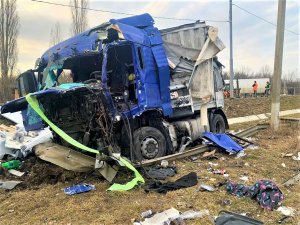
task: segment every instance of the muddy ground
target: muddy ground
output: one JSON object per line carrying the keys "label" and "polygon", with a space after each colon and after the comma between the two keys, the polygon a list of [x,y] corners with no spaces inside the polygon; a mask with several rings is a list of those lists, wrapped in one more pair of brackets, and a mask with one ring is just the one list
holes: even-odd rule
{"label": "muddy ground", "polygon": [[[266,224],[275,224],[283,216],[277,211],[268,212],[262,209],[255,200],[247,198],[238,198],[227,193],[224,186],[213,192],[197,192],[197,186],[170,192],[165,195],[156,193],[147,193],[140,187],[130,191],[121,193],[105,191],[111,185],[99,176],[91,174],[80,174],[64,170],[56,166],[38,159],[33,156],[27,159],[19,170],[27,172],[22,179],[23,183],[14,190],[10,191],[0,190],[0,224],[131,224],[135,219],[139,219],[140,213],[149,209],[160,211],[173,207],[183,212],[190,209],[199,210],[208,209],[211,215],[216,216],[220,210],[227,210],[239,213],[245,213],[249,216],[262,221]],[[190,172],[196,172],[201,182],[211,185],[230,180],[251,185],[258,179],[271,179],[280,187],[285,196],[283,205],[288,206],[300,211],[300,182],[289,189],[282,185],[286,180],[300,172],[300,163],[289,157],[282,157],[283,153],[293,153],[295,156],[300,149],[296,139],[299,134],[299,127],[294,124],[283,124],[279,132],[275,133],[268,129],[255,135],[255,142],[260,147],[255,150],[246,150],[246,156],[238,159],[223,152],[217,152],[218,159],[199,159],[195,161],[188,159],[171,162],[177,166],[178,174],[170,180],[174,180]],[[82,182],[90,183],[96,185],[96,190],[90,192],[72,196],[64,195],[63,188]],[[230,176],[226,178],[221,175],[213,174],[208,171],[209,162],[217,163],[216,169],[225,169]],[[187,224],[212,224],[210,218],[206,218],[188,221]],[[130,173],[120,172],[116,180],[126,180],[130,178]],[[300,218],[297,214],[294,218],[289,218],[285,224],[298,224]],[[18,179],[1,170],[0,179]],[[246,128],[253,125],[253,123],[235,125],[232,129]],[[244,182],[238,178],[245,175],[249,177],[249,181]],[[231,199],[231,205],[222,205],[221,201]],[[295,103],[295,99],[283,104],[290,105]],[[256,102],[259,106],[260,99]],[[261,111],[265,109],[256,109]]]}

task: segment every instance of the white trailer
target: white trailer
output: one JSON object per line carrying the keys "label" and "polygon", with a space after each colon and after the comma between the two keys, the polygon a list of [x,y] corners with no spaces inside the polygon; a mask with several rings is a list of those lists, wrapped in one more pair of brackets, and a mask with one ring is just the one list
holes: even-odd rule
{"label": "white trailer", "polygon": [[[260,95],[264,94],[265,90],[266,83],[269,82],[270,82],[270,78],[252,78],[250,79],[238,79],[238,86],[237,84],[237,79],[234,79],[233,82],[234,89],[238,89],[236,88],[239,87],[240,91],[240,95],[243,96],[249,95],[253,94],[253,91],[252,86],[255,80],[257,82],[258,86],[257,93]],[[225,80],[225,86],[228,86],[228,88],[230,84],[230,80]]]}

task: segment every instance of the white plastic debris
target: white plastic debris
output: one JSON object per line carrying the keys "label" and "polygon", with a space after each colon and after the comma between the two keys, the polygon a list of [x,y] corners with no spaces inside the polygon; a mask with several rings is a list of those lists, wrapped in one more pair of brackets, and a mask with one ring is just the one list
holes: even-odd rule
{"label": "white plastic debris", "polygon": [[14,188],[19,184],[23,182],[21,181],[0,181],[0,188],[10,190]]}
{"label": "white plastic debris", "polygon": [[210,162],[208,164],[211,166],[218,166],[218,163],[214,163]]}
{"label": "white plastic debris", "polygon": [[25,157],[26,157],[33,147],[39,144],[44,143],[51,140],[53,137],[52,132],[47,128],[39,132],[37,136],[33,138],[28,142],[25,144],[21,146],[21,151],[24,156]]}
{"label": "white plastic debris", "polygon": [[166,168],[169,164],[167,160],[162,160],[161,162],[161,166],[165,168]]}
{"label": "white plastic debris", "polygon": [[294,216],[295,209],[291,208],[291,207],[282,206],[278,208],[277,211],[281,212],[284,216]]}
{"label": "white plastic debris", "polygon": [[9,155],[15,157],[17,156],[15,155],[17,155],[15,150],[10,148],[5,147],[6,134],[4,132],[0,132],[0,161],[5,155]]}
{"label": "white plastic debris", "polygon": [[241,158],[245,156],[246,156],[246,154],[244,150],[240,151],[236,156],[236,158]]}
{"label": "white plastic debris", "polygon": [[259,149],[259,146],[251,144],[252,145],[247,146],[246,149],[249,150],[255,150]]}
{"label": "white plastic debris", "polygon": [[292,156],[292,159],[298,161],[300,161],[300,152],[298,152],[298,157],[294,156]]}
{"label": "white plastic debris", "polygon": [[286,167],[285,163],[282,163],[281,166],[285,168],[286,168]]}
{"label": "white plastic debris", "polygon": [[174,219],[179,217],[180,215],[179,211],[174,208],[170,208],[170,209],[164,211],[160,213],[155,214],[155,215],[150,218],[146,218],[143,222],[140,223],[143,225],[161,225],[168,224],[170,223],[169,218],[170,218]]}
{"label": "white plastic debris", "polygon": [[7,119],[17,124],[19,124],[23,126],[23,118],[21,112],[22,111],[17,111],[19,112],[9,113],[5,113],[0,115]]}
{"label": "white plastic debris", "polygon": [[14,169],[9,169],[8,172],[13,175],[20,177],[24,175],[25,173],[26,172],[22,172]]}
{"label": "white plastic debris", "polygon": [[239,178],[240,180],[244,181],[248,181],[249,179],[249,177],[247,176],[243,176]]}
{"label": "white plastic debris", "polygon": [[16,132],[14,133],[7,133],[6,135],[5,144],[4,146],[9,149],[19,149],[21,153],[19,157],[25,157],[31,152],[33,147],[39,144],[44,143],[51,140],[53,136],[52,133],[48,127],[43,130],[32,132],[26,132],[23,127],[22,127],[18,125],[16,127]]}
{"label": "white plastic debris", "polygon": [[195,211],[193,210],[189,210],[185,212],[180,215],[181,218],[185,220],[189,219],[202,218],[206,216],[209,216],[210,215],[208,210]]}

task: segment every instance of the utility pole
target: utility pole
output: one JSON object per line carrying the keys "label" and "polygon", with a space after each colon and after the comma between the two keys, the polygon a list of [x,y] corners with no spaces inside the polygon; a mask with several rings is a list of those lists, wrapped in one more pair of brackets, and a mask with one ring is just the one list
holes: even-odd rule
{"label": "utility pole", "polygon": [[281,80],[282,68],[283,48],[284,38],[285,18],[286,4],[286,0],[278,0],[277,26],[276,35],[275,57],[274,62],[274,72],[272,82],[272,95],[271,116],[271,126],[272,130],[277,131],[279,127],[279,122],[280,100]]}
{"label": "utility pole", "polygon": [[233,78],[233,52],[232,29],[232,0],[229,0],[229,17],[230,33],[230,98],[233,98],[234,96]]}

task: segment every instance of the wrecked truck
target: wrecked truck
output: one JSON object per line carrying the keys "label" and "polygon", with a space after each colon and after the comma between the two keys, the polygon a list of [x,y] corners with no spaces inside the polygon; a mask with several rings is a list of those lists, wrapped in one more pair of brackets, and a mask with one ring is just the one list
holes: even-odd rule
{"label": "wrecked truck", "polygon": [[[31,92],[36,98],[41,108],[49,120],[72,138],[86,146],[101,151],[109,151],[116,152],[133,160],[142,160],[156,158],[175,153],[190,143],[195,143],[201,136],[201,132],[208,131],[223,133],[228,126],[228,122],[222,108],[224,104],[222,70],[223,65],[219,62],[216,56],[224,47],[223,43],[218,37],[217,29],[199,21],[185,25],[159,30],[155,27],[153,19],[148,13],[121,19],[112,19],[107,22],[62,42],[50,48],[37,60],[35,69],[26,71],[17,78],[17,85],[21,98],[7,103],[1,109],[1,113],[18,111],[22,110],[25,128],[29,130],[47,126],[27,103],[25,95]],[[69,147],[71,144],[63,139],[59,134],[53,132],[54,142]],[[60,77],[64,77],[71,82],[61,84]]]}

